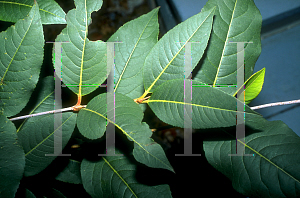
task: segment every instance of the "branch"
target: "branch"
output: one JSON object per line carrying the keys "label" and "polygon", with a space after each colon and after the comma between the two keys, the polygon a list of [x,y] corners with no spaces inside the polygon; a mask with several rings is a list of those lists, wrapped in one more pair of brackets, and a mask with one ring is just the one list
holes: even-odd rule
{"label": "branch", "polygon": [[271,103],[257,106],[251,107],[252,110],[257,109],[258,109],[274,106],[284,105],[291,104],[300,103],[300,99],[296,100],[292,100],[292,101],[281,102]]}
{"label": "branch", "polygon": [[[77,106],[76,105],[74,106],[62,109],[49,111],[33,114],[18,117],[9,119],[11,121],[17,120],[24,119],[37,116],[49,114],[55,113],[59,113],[67,111],[78,111],[82,108],[85,108],[86,106],[87,105],[83,105]],[[257,106],[251,107],[252,110],[264,108],[274,106],[284,105],[291,104],[300,103],[300,99],[296,100],[295,100],[284,102],[279,102],[266,104]]]}
{"label": "branch", "polygon": [[28,115],[24,116],[17,117],[9,119],[11,121],[17,120],[24,119],[37,116],[49,114],[55,113],[59,113],[67,111],[77,111],[81,109],[82,108],[86,107],[86,105],[79,106],[81,107],[75,105],[75,106],[70,107],[56,110],[49,111],[33,114]]}

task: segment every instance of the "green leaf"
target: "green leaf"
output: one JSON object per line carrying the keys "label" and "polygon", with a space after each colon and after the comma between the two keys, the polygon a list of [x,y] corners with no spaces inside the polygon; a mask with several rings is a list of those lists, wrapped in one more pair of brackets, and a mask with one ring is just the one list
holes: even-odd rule
{"label": "green leaf", "polygon": [[162,147],[151,138],[150,137],[152,136],[152,132],[149,127],[145,122],[144,122],[139,125],[124,125],[122,130],[127,136],[129,140],[134,142],[134,147],[133,154],[135,158],[137,161],[146,165],[149,167],[156,168],[163,168],[171,171],[175,173],[166,156]]}
{"label": "green leaf", "polygon": [[70,160],[69,163],[65,169],[57,175],[56,179],[60,181],[67,182],[67,183],[80,184],[82,183],[81,179],[80,168],[80,162],[74,160]]}
{"label": "green leaf", "polygon": [[201,12],[188,19],[184,22],[178,25],[163,36],[152,49],[148,55],[145,62],[144,67],[144,84],[146,91],[143,96],[143,97],[167,80],[182,78],[184,78],[184,63],[185,47],[188,42],[200,42],[192,44],[192,50],[193,56],[192,69],[194,69],[198,62],[201,58],[207,45],[211,30],[215,8],[213,8],[205,12]]}
{"label": "green leaf", "polygon": [[[81,134],[85,137],[91,139],[95,139],[100,138],[103,136],[106,129],[106,112],[107,108],[106,103],[106,94],[100,94],[92,99],[87,105],[86,108],[81,109],[78,114],[77,121],[77,126]],[[102,112],[100,113],[98,115],[98,112]]]}
{"label": "green leaf", "polygon": [[[66,198],[66,196],[64,196],[61,192],[54,188],[50,188],[52,189],[47,189],[47,191],[40,191],[40,193],[44,194],[39,196],[41,197],[46,198]],[[23,197],[28,198],[36,198],[36,197],[30,190],[26,189],[25,188],[24,194],[22,194]],[[21,198],[20,192],[19,195]]]}
{"label": "green leaf", "polygon": [[[26,119],[18,129],[18,137],[23,148],[25,152],[26,162],[25,171],[24,176],[30,176],[34,175],[45,169],[57,156],[44,156],[47,154],[54,154],[54,132],[55,134],[54,125],[54,114],[47,114]],[[33,111],[30,114],[53,110],[54,110],[54,85],[53,76],[49,76],[42,80],[42,90],[39,95],[37,104]],[[61,144],[63,149],[69,140],[75,127],[76,121],[76,114],[72,112],[62,113],[62,126],[60,126],[62,133],[62,139],[55,143]]]}
{"label": "green leaf", "polygon": [[13,123],[9,120],[3,115],[0,115],[0,157],[1,155],[0,162],[0,191],[1,197],[11,198],[15,197],[15,193],[16,193],[23,175],[25,164],[25,157],[24,152],[20,145],[17,142],[17,138],[16,129]]}
{"label": "green leaf", "polygon": [[[144,62],[149,52],[153,46],[157,43],[159,30],[158,19],[158,13],[159,7],[146,14],[123,25],[118,31],[111,36],[108,42],[116,42],[120,41],[123,43],[115,43],[115,70],[114,74],[116,84],[115,87],[115,92],[120,93],[129,97],[133,99],[140,97],[144,92],[143,79],[143,75],[142,71]],[[143,110],[147,109],[145,104],[141,104]]]}
{"label": "green leaf", "polygon": [[29,14],[29,16],[24,19],[20,20],[14,25],[9,28],[4,32],[0,32],[0,60],[1,58],[0,67],[0,75],[1,79],[0,84],[0,108],[8,118],[9,117],[17,114],[25,107],[38,81],[40,70],[43,60],[44,49],[43,51],[44,41],[42,24],[39,19],[40,17],[37,4],[35,4]]}
{"label": "green leaf", "polygon": [[[91,22],[91,13],[100,9],[102,5],[102,1],[92,1],[86,2],[82,0],[75,1],[76,8],[69,11],[66,17],[67,22],[67,26],[55,40],[57,42],[68,42],[66,43],[62,43],[62,58],[61,79],[72,91],[80,96],[88,94],[95,90],[105,81],[107,73],[106,58],[106,43],[99,41],[89,41],[88,37],[88,26]],[[57,73],[60,78],[60,72],[57,72]],[[53,58],[55,55],[53,52]]]}
{"label": "green leaf", "polygon": [[25,198],[36,198],[36,197],[30,190],[26,189],[25,190]]}
{"label": "green leaf", "polygon": [[229,156],[227,155],[236,153],[236,140],[234,136],[233,140],[219,141],[204,141],[204,146],[205,156],[210,164],[229,178],[232,182],[233,187],[239,192],[250,197],[300,197],[300,168],[299,164],[300,160],[299,149],[300,151],[300,138],[286,125],[281,121],[264,121],[266,122],[257,124],[257,128],[260,131],[253,131],[250,129],[245,133],[250,134],[245,137],[245,154],[254,154],[254,156]]}
{"label": "green leaf", "polygon": [[[255,64],[261,52],[261,44],[260,35],[262,20],[262,18],[259,11],[252,0],[209,0],[204,7],[203,11],[209,10],[214,7],[216,7],[213,28],[207,49],[207,55],[201,63],[201,68],[194,78],[194,79],[213,86],[220,85],[233,85],[237,84],[237,44],[228,42],[254,42],[252,43],[246,43],[244,49],[244,64],[238,67],[242,70],[244,65],[245,69],[245,79],[248,79],[252,75]],[[231,95],[235,93],[237,87],[217,87],[220,89]]]}
{"label": "green leaf", "polygon": [[[265,68],[262,69],[251,76],[244,84],[244,86],[239,88],[239,90],[242,89],[246,90],[245,91],[245,98],[244,100],[244,95],[240,95],[240,96],[238,99],[243,102],[245,101],[245,104],[249,104],[251,101],[257,97],[261,90],[263,85],[265,74]],[[238,91],[236,91],[236,93],[232,96],[236,96],[236,95]]]}
{"label": "green leaf", "polygon": [[[135,197],[152,198],[163,198],[172,197],[171,194],[170,189],[168,185],[147,186],[138,182],[135,177],[136,173],[137,166],[130,161],[126,156],[109,156],[103,157],[100,161],[94,162],[83,159],[81,166],[81,173],[82,177],[83,185],[86,191],[94,198],[112,198],[110,197],[119,198]],[[117,149],[115,153],[119,153]]]}
{"label": "green leaf", "polygon": [[46,193],[46,196],[43,197],[50,198],[54,197],[57,198],[65,198],[67,197],[62,194],[64,193],[62,193],[58,190],[54,188],[52,188],[50,192]]}
{"label": "green leaf", "polygon": [[81,134],[87,138],[94,139],[102,137],[106,129],[106,121],[110,122],[113,124],[125,134],[129,140],[134,142],[134,151],[133,153],[136,160],[150,167],[159,168],[163,168],[175,172],[168,161],[163,150],[160,145],[159,145],[150,138],[152,136],[152,132],[146,123],[141,123],[143,116],[142,110],[131,98],[115,92],[115,100],[108,101],[108,105],[115,102],[115,108],[111,110],[115,112],[114,120],[108,120],[106,116],[107,114],[107,107],[106,92],[105,94],[101,94],[94,98],[87,104],[86,108],[81,109],[78,114],[77,126]]}
{"label": "green leaf", "polygon": [[[159,119],[168,124],[179,127],[184,128],[184,105],[192,105],[192,128],[197,129],[227,127],[236,125],[236,115],[237,99],[219,90],[209,86],[204,85],[201,82],[193,80],[192,93],[192,103],[189,104],[184,102],[184,82],[190,89],[191,80],[176,79],[165,82],[154,90],[151,96],[147,101],[150,107]],[[245,106],[245,113],[246,119],[253,119],[260,116],[248,106]]]}
{"label": "green leaf", "polygon": [[[34,4],[34,0],[9,0],[7,1],[0,1],[0,20],[4,21],[15,22],[26,17],[32,8]],[[39,6],[39,8],[40,18],[36,20],[41,20],[42,24],[66,24],[65,15],[65,13],[61,7],[53,0],[36,0]]]}

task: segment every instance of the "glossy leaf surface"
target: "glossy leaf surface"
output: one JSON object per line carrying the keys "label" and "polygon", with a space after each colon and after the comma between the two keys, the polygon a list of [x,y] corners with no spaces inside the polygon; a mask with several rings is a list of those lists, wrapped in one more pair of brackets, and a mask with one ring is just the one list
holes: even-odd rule
{"label": "glossy leaf surface", "polygon": [[[54,126],[54,114],[48,114],[40,116],[33,117],[26,119],[18,129],[18,137],[23,148],[25,152],[26,162],[25,170],[24,175],[29,176],[35,175],[45,169],[57,156],[44,156],[47,154],[53,154],[55,145],[54,138],[55,133]],[[44,78],[42,86],[42,90],[39,95],[37,104],[33,111],[29,114],[53,110],[54,110],[54,83],[53,76]],[[59,127],[62,131],[62,138],[55,143],[57,144],[61,144],[62,148],[64,148],[71,136],[75,126],[76,122],[76,114],[71,112],[62,113],[62,125]]]}
{"label": "glossy leaf surface", "polygon": [[[249,104],[251,101],[257,97],[261,90],[264,82],[265,72],[265,68],[262,69],[254,74],[244,83],[244,87],[240,88],[245,90],[245,97],[244,99],[244,95],[240,95],[240,97],[238,98],[240,101],[244,101],[245,99],[245,104]],[[237,92],[233,95],[235,96]]]}
{"label": "glossy leaf surface", "polygon": [[40,17],[37,4],[35,4],[30,11],[29,16],[24,19],[20,20],[14,25],[10,27],[5,31],[0,33],[0,60],[1,58],[0,67],[0,110],[8,117],[15,115],[23,109],[27,103],[38,81],[41,66],[43,62],[44,44],[43,30],[42,25],[39,19]]}
{"label": "glossy leaf surface", "polygon": [[[0,1],[0,20],[4,21],[15,22],[26,17],[30,10],[32,9],[34,2],[33,0],[9,0],[5,1]],[[65,24],[66,22],[65,17],[65,13],[61,7],[53,0],[36,0],[39,6],[39,8],[40,18],[36,19],[37,20],[41,20],[42,25],[43,24]]]}
{"label": "glossy leaf surface", "polygon": [[80,110],[78,114],[77,125],[81,134],[87,138],[94,139],[102,137],[106,129],[106,121],[110,122],[113,124],[125,134],[129,140],[134,142],[134,151],[133,153],[136,160],[150,167],[163,168],[174,171],[167,159],[163,150],[160,145],[159,145],[150,138],[152,136],[152,132],[146,123],[141,123],[143,116],[142,110],[131,98],[115,92],[115,100],[108,101],[108,106],[111,103],[115,103],[115,108],[111,110],[108,110],[108,112],[113,111],[115,112],[114,120],[108,120],[106,116],[107,115],[107,106],[106,94],[101,94],[91,100],[84,109]]}
{"label": "glossy leaf surface", "polygon": [[108,198],[115,197],[130,198],[134,197],[153,198],[165,198],[172,197],[171,194],[170,189],[168,185],[147,186],[138,182],[135,177],[136,173],[136,165],[131,162],[124,156],[105,156],[99,161],[94,162],[83,159],[81,166],[81,173],[82,177],[83,185],[86,191],[94,198]]}
{"label": "glossy leaf surface", "polygon": [[[215,86],[218,85],[236,85],[237,83],[237,44],[233,42],[253,42],[244,44],[244,65],[238,66],[239,69],[243,69],[243,66],[245,67],[245,79],[248,79],[252,75],[255,63],[261,52],[261,44],[260,35],[262,19],[259,11],[252,0],[226,0],[222,1],[218,0],[209,0],[202,10],[204,11],[209,10],[214,7],[216,7],[213,28],[207,49],[207,54],[203,61],[201,59],[200,70],[195,76],[194,80],[198,80],[204,83]],[[219,88],[233,96],[237,88],[235,87],[219,87]]]}
{"label": "glossy leaf surface", "polygon": [[1,155],[0,162],[0,193],[1,197],[14,198],[19,186],[20,181],[23,175],[25,164],[25,155],[22,147],[18,144],[17,139],[16,129],[13,123],[9,120],[3,115],[0,115],[0,157]]}
{"label": "glossy leaf surface", "polygon": [[286,125],[281,121],[265,121],[262,123],[256,124],[256,128],[260,131],[251,131],[251,129],[245,132],[249,134],[245,138],[245,154],[254,154],[254,156],[229,156],[227,155],[236,153],[236,142],[235,137],[232,137],[233,140],[219,141],[204,141],[204,146],[205,156],[210,164],[229,178],[232,182],[233,187],[239,192],[250,197],[300,197],[300,165],[299,167],[300,157],[299,153],[300,147],[300,138]]}
{"label": "glossy leaf surface", "polygon": [[[201,85],[201,82],[181,79],[175,79],[164,83],[154,90],[149,100],[147,100],[150,107],[157,116],[159,118],[163,121],[171,125],[184,128],[184,105],[192,106],[192,128],[197,129],[227,127],[236,125],[236,106],[238,101],[233,97],[219,90],[209,86]],[[186,89],[192,87],[192,103],[189,104],[184,102],[184,82],[186,85]],[[245,112],[246,119],[254,119],[261,116],[256,113],[247,106],[245,106]]]}
{"label": "glossy leaf surface", "polygon": [[[68,12],[66,18],[67,22],[67,26],[57,37],[55,41],[58,42],[62,42],[62,58],[61,79],[66,86],[76,94],[83,96],[90,93],[95,90],[105,81],[107,73],[106,58],[106,43],[99,41],[89,41],[88,37],[88,27],[91,22],[91,13],[100,9],[102,5],[102,1],[89,1],[79,0],[75,2],[76,9],[73,9]],[[60,71],[56,74],[60,77]],[[53,52],[53,58],[55,55]]]}
{"label": "glossy leaf surface", "polygon": [[185,47],[188,42],[199,42],[192,44],[193,59],[192,66],[193,70],[202,56],[207,45],[211,30],[215,8],[211,8],[205,12],[204,11],[188,19],[175,27],[163,36],[152,49],[148,55],[145,62],[144,67],[144,85],[147,93],[151,92],[158,86],[164,82],[173,79],[184,78],[184,69],[185,65],[184,63]]}

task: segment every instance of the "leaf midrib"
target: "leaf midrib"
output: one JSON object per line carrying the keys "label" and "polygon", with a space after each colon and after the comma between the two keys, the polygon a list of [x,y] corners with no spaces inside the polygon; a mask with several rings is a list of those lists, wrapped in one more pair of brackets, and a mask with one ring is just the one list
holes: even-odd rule
{"label": "leaf midrib", "polygon": [[131,60],[131,56],[132,56],[137,46],[140,41],[143,34],[144,34],[145,30],[148,26],[148,25],[152,19],[155,14],[156,13],[154,13],[149,20],[145,26],[136,43],[128,58],[126,63],[121,74],[114,90],[115,93],[116,89],[117,89],[122,77],[123,76],[126,69],[128,65],[130,60]]}
{"label": "leaf midrib", "polygon": [[[71,114],[73,115],[69,116],[69,118],[67,119],[51,133],[39,143],[35,146],[29,151],[26,153],[25,152],[25,157],[33,151],[37,149],[39,146],[53,135],[54,135],[54,134],[59,128],[63,128],[61,127],[75,114]],[[51,115],[47,116],[48,117]]]}
{"label": "leaf midrib", "polygon": [[169,62],[161,72],[158,76],[149,87],[141,97],[142,98],[143,98],[147,95],[158,80],[165,71],[169,66],[182,50],[191,39],[198,30],[211,14],[215,9],[215,6],[213,10],[212,8],[212,10],[202,22],[189,38],[187,40],[185,43],[178,51]]}
{"label": "leaf midrib", "polygon": [[[249,77],[249,79],[243,84],[244,85],[240,87],[232,96],[234,97],[244,86],[245,85],[253,78],[253,81],[246,87],[244,91],[246,92],[247,89],[254,83],[255,83],[258,78],[262,75],[263,75],[262,71],[263,69],[254,74]],[[256,76],[256,78],[253,77]]]}
{"label": "leaf midrib", "polygon": [[256,115],[257,114],[242,111],[238,111],[226,109],[223,109],[215,107],[200,105],[198,104],[188,103],[176,101],[164,100],[153,100],[149,99],[148,101],[147,99],[147,103],[155,102],[170,103],[177,104],[188,105],[201,107],[203,108],[207,108],[215,110],[227,111],[232,112],[237,112],[244,113],[252,115]]}
{"label": "leaf midrib", "polygon": [[[38,103],[40,104],[36,104],[38,105],[29,113],[29,115],[33,114],[34,111],[43,104],[45,100],[49,98],[54,92],[53,90],[50,94],[49,94]],[[29,118],[26,118],[19,127],[18,126],[17,133],[18,133],[22,127]]]}
{"label": "leaf midrib", "polygon": [[[294,180],[298,182],[299,184],[300,182],[300,181],[295,178],[284,170],[278,166],[266,157],[248,145],[244,142],[239,139],[236,139],[236,137],[229,133],[224,130],[221,130],[230,136],[234,138],[246,147],[248,148],[258,155],[262,158],[264,159],[272,165],[283,172],[285,174],[290,177]],[[252,141],[253,139],[248,142],[248,143]],[[257,138],[259,138],[258,136]]]}
{"label": "leaf midrib", "polygon": [[268,162],[275,167],[280,170],[288,176],[292,178],[294,180],[300,184],[300,181],[295,178],[280,167],[278,166],[266,157],[265,156],[261,154],[257,151],[245,143],[241,141],[238,139],[237,139],[239,142],[245,145],[245,147],[249,148],[251,150],[257,154],[262,158],[266,160]]}
{"label": "leaf midrib", "polygon": [[233,16],[236,9],[237,0],[235,2],[235,3],[231,18],[229,25],[228,31],[226,36],[226,40],[225,40],[223,49],[220,61],[219,60],[219,65],[217,71],[213,84],[213,87],[215,87],[217,79],[218,79],[218,75],[220,70],[221,64],[224,56],[226,45],[228,41],[229,31],[230,33],[231,25],[233,20]]}
{"label": "leaf midrib", "polygon": [[102,157],[103,159],[106,163],[114,172],[123,182],[125,184],[135,197],[137,197],[137,196],[134,192],[133,190],[129,185],[123,178],[119,173],[118,175],[118,171],[115,169],[114,168],[105,157]]}
{"label": "leaf midrib", "polygon": [[[16,2],[10,2],[4,1],[0,1],[0,3],[6,4],[4,3],[9,4],[15,4],[21,6],[30,7],[31,8],[34,6],[29,5]],[[65,19],[53,13],[43,9],[38,8],[40,9],[38,10],[44,11],[42,12],[48,13],[54,16],[62,19],[65,20]]]}
{"label": "leaf midrib", "polygon": [[[34,14],[32,18],[31,17],[31,22],[20,43],[13,56],[11,59],[10,63],[9,63],[5,72],[2,78],[1,79],[0,85],[2,85],[4,80],[4,78],[6,75],[11,65],[14,60],[14,59],[20,48],[29,30],[31,26],[36,13],[35,11]],[[14,30],[15,32],[15,26],[12,26],[14,28],[13,32]],[[7,31],[4,32],[7,33]],[[11,38],[12,40],[12,37]]]}
{"label": "leaf midrib", "polygon": [[87,38],[88,26],[87,21],[88,23],[87,12],[87,7],[86,3],[87,1],[85,0],[85,34],[83,46],[82,55],[81,62],[80,71],[80,75],[79,90],[78,96],[81,97],[81,93],[82,79],[83,67],[84,57],[86,42]]}
{"label": "leaf midrib", "polygon": [[159,159],[154,156],[145,149],[144,148],[141,144],[140,144],[125,131],[117,124],[112,121],[105,116],[100,113],[97,112],[87,108],[83,108],[85,109],[81,109],[84,110],[89,111],[98,115],[105,119],[113,124],[118,128],[130,139],[135,143],[147,153],[154,158],[159,161],[167,167],[169,167],[169,166]]}

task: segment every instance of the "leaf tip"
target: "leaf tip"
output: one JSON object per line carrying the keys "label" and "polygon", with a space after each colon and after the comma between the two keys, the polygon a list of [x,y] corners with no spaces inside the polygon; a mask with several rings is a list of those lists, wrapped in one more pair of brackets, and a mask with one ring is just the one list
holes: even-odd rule
{"label": "leaf tip", "polygon": [[172,166],[170,170],[175,174],[177,173],[175,171]]}

